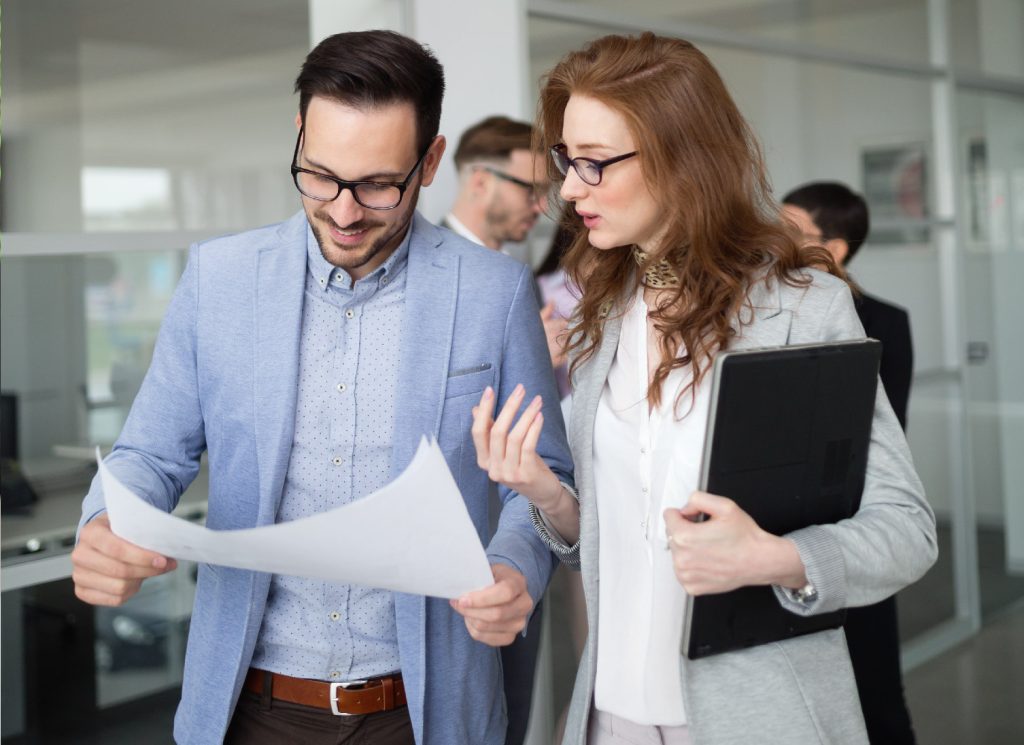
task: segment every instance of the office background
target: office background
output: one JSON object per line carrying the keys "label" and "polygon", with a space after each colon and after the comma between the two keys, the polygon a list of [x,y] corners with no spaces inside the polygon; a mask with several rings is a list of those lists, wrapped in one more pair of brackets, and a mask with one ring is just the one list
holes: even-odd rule
{"label": "office background", "polygon": [[[875,229],[851,269],[866,289],[910,310],[916,359],[908,432],[914,457],[939,518],[942,555],[934,570],[899,598],[908,692],[919,733],[947,733],[949,742],[1012,742],[1004,734],[1024,731],[1019,704],[984,726],[986,701],[1024,699],[1024,340],[1024,4],[1021,0],[661,0],[550,2],[515,0],[4,0],[0,14],[2,88],[0,321],[2,412],[2,737],[7,742],[129,742],[144,730],[148,742],[168,741],[193,591],[191,567],[153,581],[125,609],[91,609],[73,599],[68,556],[81,498],[92,473],[92,447],[112,444],[147,367],[159,323],[191,241],[281,220],[300,208],[287,168],[294,141],[294,76],[309,47],[331,32],[384,27],[406,32],[433,47],[446,69],[449,85],[442,128],[452,147],[464,127],[492,112],[532,119],[538,79],[563,53],[605,33],[652,30],[691,39],[711,56],[763,143],[777,195],[812,178],[843,180],[868,196]],[[548,616],[529,742],[548,743],[571,684],[572,654],[557,601]],[[455,173],[449,161],[420,201],[425,216],[438,220],[455,196]],[[205,483],[202,474],[182,502],[183,515],[202,520]],[[539,260],[551,233],[550,222],[516,251],[523,260]],[[974,703],[937,685],[958,675]],[[991,665],[969,656],[999,638]],[[942,722],[944,711],[970,730],[969,739]],[[1003,671],[989,682],[971,672],[982,667]]]}

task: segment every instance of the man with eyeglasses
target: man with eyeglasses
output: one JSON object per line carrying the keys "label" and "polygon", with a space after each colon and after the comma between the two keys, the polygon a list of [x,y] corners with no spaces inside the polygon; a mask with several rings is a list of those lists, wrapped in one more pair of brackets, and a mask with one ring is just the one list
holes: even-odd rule
{"label": "man with eyeglasses", "polygon": [[502,250],[506,243],[524,241],[546,207],[549,184],[544,157],[535,157],[531,143],[533,131],[532,125],[502,116],[491,116],[467,129],[459,140],[453,157],[459,178],[459,191],[450,212],[441,224],[465,238],[495,250]]}
{"label": "man with eyeglasses", "polygon": [[[550,183],[546,168],[546,155],[535,153],[532,148],[533,128],[531,124],[496,115],[488,117],[469,128],[461,136],[454,155],[454,161],[459,177],[459,191],[451,210],[440,224],[466,239],[503,253],[507,244],[525,241],[541,213],[547,211]],[[564,361],[564,335],[567,325],[566,319],[556,316],[553,304],[542,308],[542,317],[551,360],[554,366]],[[512,738],[510,745],[520,740]]]}
{"label": "man with eyeglasses", "polygon": [[[501,401],[543,397],[544,428],[535,449],[571,491],[571,463],[528,268],[437,228],[415,213],[419,189],[431,183],[446,145],[438,130],[444,86],[442,67],[427,49],[398,33],[378,31],[338,34],[322,41],[307,57],[295,85],[300,97],[291,173],[304,209],[284,223],[195,245],[165,319],[150,369],[107,465],[125,483],[156,506],[169,511],[197,474],[205,450],[210,465],[207,527],[231,530],[294,520],[355,501],[385,485],[408,465],[423,435],[437,439],[486,548],[496,583],[451,601],[349,585],[200,564],[175,733],[178,743],[355,743],[396,744],[505,743],[506,721],[499,657],[491,647],[509,644],[523,630],[549,579],[554,560],[530,524],[526,498],[502,487],[499,528],[488,530],[488,474],[478,467],[470,429],[473,406],[490,387]],[[138,591],[143,579],[175,569],[175,561],[127,543],[111,532],[98,479],[85,499],[78,544],[72,556],[77,595],[88,603],[118,606]],[[368,562],[402,562],[402,546],[382,541]]]}

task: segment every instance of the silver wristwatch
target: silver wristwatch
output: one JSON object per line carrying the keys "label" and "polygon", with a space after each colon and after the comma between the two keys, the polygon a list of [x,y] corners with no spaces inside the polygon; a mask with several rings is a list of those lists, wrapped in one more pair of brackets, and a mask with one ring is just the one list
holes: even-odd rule
{"label": "silver wristwatch", "polygon": [[809,583],[798,589],[787,589],[787,592],[793,601],[805,605],[817,600],[817,592],[813,584]]}

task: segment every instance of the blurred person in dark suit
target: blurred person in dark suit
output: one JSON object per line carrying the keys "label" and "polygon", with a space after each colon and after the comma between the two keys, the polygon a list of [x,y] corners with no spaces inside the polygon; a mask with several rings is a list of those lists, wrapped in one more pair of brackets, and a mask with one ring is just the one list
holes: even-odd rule
{"label": "blurred person in dark suit", "polygon": [[[875,745],[899,745],[916,743],[902,684],[896,602],[893,596],[874,605],[848,609],[845,630],[859,694],[870,740]],[[865,199],[842,184],[834,182],[811,182],[789,192],[782,200],[785,217],[803,234],[805,242],[824,245],[839,264],[846,266],[862,246],[869,232],[869,214]],[[863,292],[854,297],[856,311],[867,335],[882,342],[882,355],[879,374],[885,392],[902,427],[907,427],[907,409],[913,369],[913,353],[908,311]]]}
{"label": "blurred person in dark suit", "polygon": [[[851,261],[865,241],[869,230],[869,213],[864,199],[843,184],[832,182],[812,182],[793,190],[782,199],[786,218],[796,225],[808,242],[822,243],[843,267]],[[856,310],[868,336],[880,340],[883,345],[880,375],[885,391],[904,430],[907,425],[907,409],[913,369],[913,353],[908,311],[862,291],[855,299]]]}

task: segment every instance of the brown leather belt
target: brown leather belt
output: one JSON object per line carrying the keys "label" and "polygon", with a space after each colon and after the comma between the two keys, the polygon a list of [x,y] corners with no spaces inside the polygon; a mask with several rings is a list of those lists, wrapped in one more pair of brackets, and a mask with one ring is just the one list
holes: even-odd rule
{"label": "brown leather belt", "polygon": [[[292,677],[270,672],[271,686],[270,693],[273,698],[307,706],[327,709],[340,716],[361,715],[391,710],[407,704],[401,673],[377,678],[339,683],[333,683]],[[268,672],[250,667],[244,683],[245,689],[258,695],[262,695]]]}

